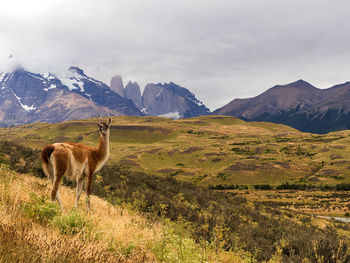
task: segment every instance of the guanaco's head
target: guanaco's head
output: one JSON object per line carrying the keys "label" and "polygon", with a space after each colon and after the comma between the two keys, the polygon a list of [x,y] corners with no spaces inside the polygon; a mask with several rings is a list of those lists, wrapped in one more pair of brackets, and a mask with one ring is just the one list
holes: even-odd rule
{"label": "guanaco's head", "polygon": [[100,134],[105,135],[109,133],[109,129],[111,124],[111,118],[109,118],[108,123],[102,122],[101,117],[98,122],[98,129]]}

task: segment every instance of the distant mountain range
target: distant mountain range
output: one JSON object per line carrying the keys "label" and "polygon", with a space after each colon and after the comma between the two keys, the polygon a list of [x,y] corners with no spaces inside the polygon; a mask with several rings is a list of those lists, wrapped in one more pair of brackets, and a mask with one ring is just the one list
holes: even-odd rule
{"label": "distant mountain range", "polygon": [[67,76],[61,77],[51,74],[36,74],[20,68],[8,73],[0,73],[0,126],[9,126],[35,122],[53,122],[102,116],[131,115],[135,116],[154,115],[162,115],[175,118],[192,117],[211,113],[201,102],[199,102],[191,92],[173,83],[167,84],[148,84],[147,86],[157,87],[162,99],[152,98],[158,102],[153,102],[146,86],[144,94],[148,99],[146,108],[138,84],[130,81],[124,89],[121,77],[113,78],[111,82],[112,88],[102,82],[87,76],[81,68],[71,67],[68,72]]}
{"label": "distant mountain range", "polygon": [[344,129],[350,129],[350,81],[327,89],[318,89],[305,81],[301,80],[285,85],[278,85],[253,98],[235,99],[221,108],[217,109],[213,113],[187,89],[172,82],[168,83],[150,83],[146,85],[142,93],[138,83],[130,81],[124,86],[122,77],[117,75],[112,78],[109,86],[102,82],[86,75],[83,70],[77,67],[71,67],[66,75],[62,77],[51,73],[45,74],[36,74],[20,68],[8,73],[0,73],[0,126],[9,126],[35,122],[54,122],[95,117],[126,115],[139,116],[162,116],[175,119],[193,117],[210,114],[235,116],[247,121],[262,121],[283,124],[293,127],[301,131],[321,134]]}
{"label": "distant mountain range", "polygon": [[234,116],[249,121],[262,121],[271,122],[288,125],[304,132],[323,133],[345,129],[350,129],[350,82],[334,86],[327,89],[319,89],[302,80],[297,81],[286,85],[278,85],[273,87],[256,97],[244,99],[235,99],[223,107],[214,111],[213,114]]}

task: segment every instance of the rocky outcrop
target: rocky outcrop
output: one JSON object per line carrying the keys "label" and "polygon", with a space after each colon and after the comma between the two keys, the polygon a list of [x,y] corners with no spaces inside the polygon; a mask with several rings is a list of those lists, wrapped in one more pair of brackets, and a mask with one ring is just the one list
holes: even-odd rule
{"label": "rocky outcrop", "polygon": [[171,82],[172,83],[156,84],[150,84],[146,85],[145,89],[142,96],[142,112],[147,115],[156,116],[163,116],[173,118],[186,118],[209,114],[210,110],[203,105],[203,103],[196,99],[193,93],[186,89],[176,84]]}
{"label": "rocky outcrop", "polygon": [[111,80],[110,84],[110,88],[120,96],[124,98],[125,96],[124,91],[124,87],[122,79],[122,77],[118,75],[115,75]]}
{"label": "rocky outcrop", "polygon": [[140,109],[142,109],[142,100],[141,91],[140,87],[137,82],[133,82],[129,81],[125,87],[124,91],[125,97],[126,98],[132,100],[136,106]]}
{"label": "rocky outcrop", "polygon": [[155,84],[151,83],[146,85],[142,95],[138,83],[129,81],[125,88],[123,89],[121,78],[122,77],[116,76],[112,78],[111,84],[114,90],[118,90],[119,94],[124,94],[125,98],[130,99],[144,115],[151,116],[161,116],[174,119],[194,117],[197,116],[210,114],[210,110],[201,102],[187,89],[172,82],[161,84],[162,83]]}

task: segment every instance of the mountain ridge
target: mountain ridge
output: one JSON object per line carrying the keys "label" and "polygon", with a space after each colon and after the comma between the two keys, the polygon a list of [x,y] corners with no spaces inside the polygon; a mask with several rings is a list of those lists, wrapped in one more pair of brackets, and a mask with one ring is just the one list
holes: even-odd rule
{"label": "mountain ridge", "polygon": [[235,99],[224,106],[214,111],[213,115],[227,115],[237,117],[247,121],[264,121],[285,124],[305,132],[324,133],[350,128],[350,82],[347,82],[333,86],[327,89],[320,89],[303,80],[298,81],[283,85],[277,85],[254,97],[242,99]]}
{"label": "mountain ridge", "polygon": [[141,116],[142,114],[131,101],[122,98],[102,82],[89,77],[79,67],[71,67],[68,72],[67,76],[57,76],[51,73],[43,74],[39,74],[30,72],[21,67],[9,73],[0,73],[0,126],[9,126],[39,121],[54,122],[83,118],[113,115],[130,115]]}
{"label": "mountain ridge", "polygon": [[129,81],[125,88],[124,87],[121,77],[118,74],[111,79],[111,86],[126,98],[132,100],[141,112],[147,116],[162,116],[174,119],[193,117],[210,114],[210,110],[200,101],[196,98],[194,94],[187,89],[173,82],[165,83],[148,83],[145,87],[142,94],[139,85],[135,82]]}
{"label": "mountain ridge", "polygon": [[49,122],[56,122],[75,119],[81,119],[95,117],[126,115],[130,116],[159,115],[171,118],[185,118],[209,114],[210,112],[189,90],[171,82],[145,85],[157,87],[162,94],[159,98],[154,94],[148,97],[148,103],[145,108],[143,96],[148,91],[141,95],[141,90],[137,82],[129,82],[125,87],[119,74],[111,79],[111,87],[100,81],[86,75],[82,69],[73,65],[65,74],[57,75],[53,73],[33,73],[23,68],[19,67],[12,72],[0,72],[0,126],[10,126],[40,121]]}

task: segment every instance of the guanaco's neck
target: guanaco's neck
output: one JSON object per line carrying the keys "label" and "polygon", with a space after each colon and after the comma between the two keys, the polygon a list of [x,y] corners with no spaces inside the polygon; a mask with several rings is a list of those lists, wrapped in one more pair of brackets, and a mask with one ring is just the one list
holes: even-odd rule
{"label": "guanaco's neck", "polygon": [[98,155],[100,156],[101,160],[107,159],[108,158],[110,153],[109,148],[109,132],[106,134],[100,134],[100,138],[97,149]]}

